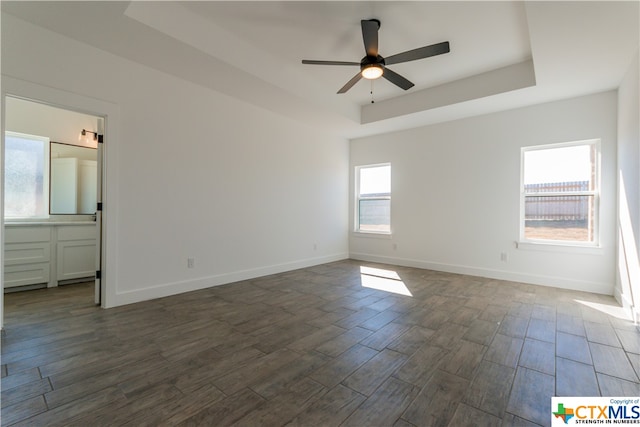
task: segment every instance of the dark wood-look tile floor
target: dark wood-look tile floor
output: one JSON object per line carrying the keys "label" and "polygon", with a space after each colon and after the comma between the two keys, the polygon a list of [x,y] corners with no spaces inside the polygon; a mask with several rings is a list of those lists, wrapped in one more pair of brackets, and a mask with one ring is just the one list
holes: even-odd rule
{"label": "dark wood-look tile floor", "polygon": [[[39,426],[71,425],[86,426],[143,425],[336,426],[380,426],[549,425],[552,395],[639,395],[640,335],[633,323],[610,314],[618,307],[612,297],[475,277],[347,260],[107,310],[92,306],[92,284],[74,285],[5,295],[5,330],[2,335],[1,424]],[[369,284],[410,292],[411,296],[365,287]],[[379,269],[361,273],[361,265]]]}

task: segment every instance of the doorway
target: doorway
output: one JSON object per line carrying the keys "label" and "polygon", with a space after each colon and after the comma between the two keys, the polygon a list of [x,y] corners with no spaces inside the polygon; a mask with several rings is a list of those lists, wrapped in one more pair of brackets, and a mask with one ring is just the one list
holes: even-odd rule
{"label": "doorway", "polygon": [[5,100],[4,167],[4,293],[11,293],[95,281],[93,302],[100,304],[100,243],[101,217],[97,210],[102,180],[98,173],[101,156],[99,148],[104,126],[104,118],[59,108],[28,100],[7,96]]}
{"label": "doorway", "polygon": [[[14,245],[13,249],[23,249],[22,258],[37,257],[48,259],[48,278],[43,270],[47,270],[46,263],[32,263],[39,267],[46,280],[40,279],[37,287],[52,287],[76,284],[95,277],[88,306],[97,304],[105,308],[113,305],[114,292],[105,282],[107,242],[105,238],[106,218],[99,205],[104,206],[106,178],[104,142],[107,138],[107,133],[115,133],[117,118],[117,107],[113,104],[3,76],[2,109],[2,143],[0,151],[1,185],[5,188],[5,131],[11,131],[15,121],[12,110],[19,103],[30,103],[44,110],[54,111],[60,114],[75,115],[88,119],[89,123],[80,125],[65,121],[65,125],[49,140],[63,144],[58,148],[70,148],[94,144],[96,177],[94,184],[95,209],[91,212],[86,212],[87,198],[83,196],[84,211],[70,212],[47,212],[47,218],[39,218],[20,221],[13,220],[12,227],[16,228],[20,222],[33,231],[38,225],[42,229],[28,239],[46,241],[47,229],[49,234],[49,245]],[[4,326],[4,296],[6,285],[5,281],[15,270],[4,266],[17,260],[5,257],[4,247],[9,243],[15,243],[16,233],[4,228],[11,221],[5,217],[4,191],[0,201],[0,212],[3,228],[0,243],[3,249],[0,253],[0,320]],[[54,224],[35,225],[45,219]],[[41,131],[28,131],[32,134],[47,134]],[[95,248],[93,252],[85,250],[91,245]],[[86,268],[90,257],[92,261],[90,269]],[[14,273],[12,280],[20,279]],[[50,120],[58,120],[59,116]],[[47,189],[49,197],[51,189]]]}

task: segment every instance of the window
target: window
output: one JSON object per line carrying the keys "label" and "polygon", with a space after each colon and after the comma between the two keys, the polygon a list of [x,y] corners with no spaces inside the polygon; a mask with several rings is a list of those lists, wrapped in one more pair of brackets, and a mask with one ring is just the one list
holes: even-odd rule
{"label": "window", "polygon": [[356,231],[371,233],[380,233],[389,234],[391,230],[390,227],[390,217],[391,195],[390,176],[391,168],[390,164],[381,164],[377,165],[361,166],[356,168]]}
{"label": "window", "polygon": [[49,209],[49,138],[9,132],[5,132],[5,186],[4,190],[5,204],[5,218],[22,218],[47,217]]}
{"label": "window", "polygon": [[521,220],[521,241],[584,245],[597,245],[598,241],[599,175],[599,140],[590,140],[571,143],[522,148]]}

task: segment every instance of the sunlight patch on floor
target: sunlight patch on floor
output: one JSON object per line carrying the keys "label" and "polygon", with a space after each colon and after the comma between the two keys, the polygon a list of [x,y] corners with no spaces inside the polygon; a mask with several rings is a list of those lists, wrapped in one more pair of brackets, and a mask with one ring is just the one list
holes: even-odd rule
{"label": "sunlight patch on floor", "polygon": [[627,320],[631,321],[632,320],[628,313],[624,309],[623,307],[605,304],[586,301],[576,299],[575,302],[579,303],[613,317],[620,319]]}
{"label": "sunlight patch on floor", "polygon": [[361,266],[360,268],[361,274],[361,282],[362,286],[383,291],[408,296],[413,296],[399,276],[395,271]]}

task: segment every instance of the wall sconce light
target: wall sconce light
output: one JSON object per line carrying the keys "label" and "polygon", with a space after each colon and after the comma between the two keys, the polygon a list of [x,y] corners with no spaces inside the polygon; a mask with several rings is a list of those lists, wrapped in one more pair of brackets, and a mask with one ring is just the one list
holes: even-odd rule
{"label": "wall sconce light", "polygon": [[97,141],[98,137],[97,132],[92,131],[88,130],[82,129],[79,139],[80,140],[87,140],[87,133],[89,133],[93,134],[93,140],[96,141]]}

